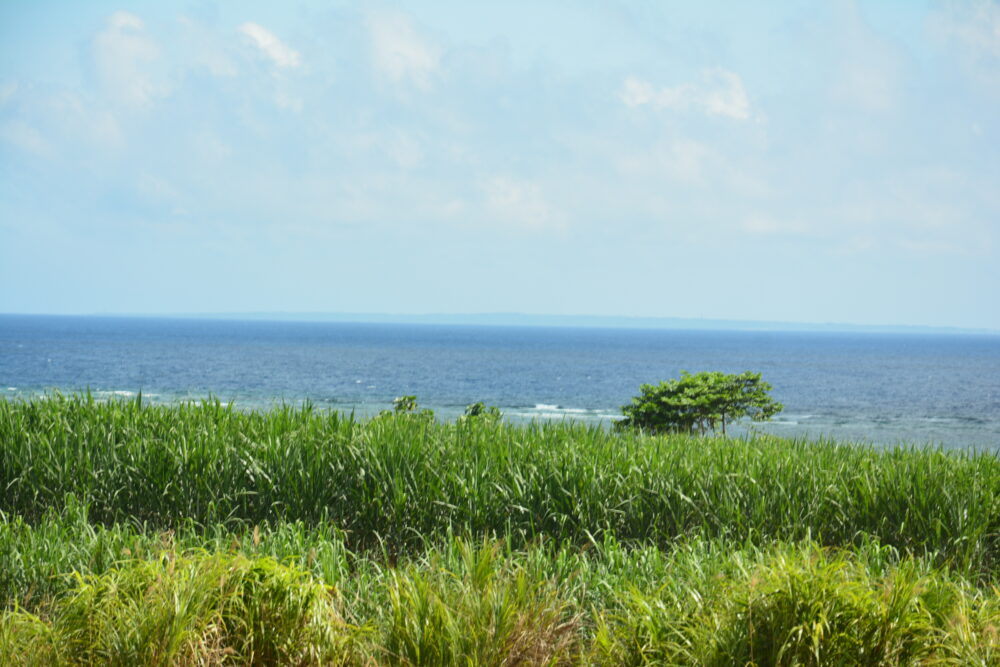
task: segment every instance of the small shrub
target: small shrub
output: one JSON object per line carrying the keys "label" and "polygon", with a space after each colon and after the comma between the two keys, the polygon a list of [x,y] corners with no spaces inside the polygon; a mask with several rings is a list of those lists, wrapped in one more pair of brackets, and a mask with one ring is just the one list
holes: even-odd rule
{"label": "small shrub", "polygon": [[502,418],[502,414],[499,408],[495,406],[487,406],[484,402],[480,401],[467,406],[463,415],[458,418],[457,423],[462,424],[468,423],[474,420],[486,423],[498,423]]}
{"label": "small shrub", "polygon": [[32,655],[54,656],[56,662],[150,665],[199,664],[334,664],[343,659],[349,637],[329,591],[304,572],[267,558],[255,560],[228,554],[180,556],[167,552],[157,561],[133,561],[101,575],[76,576],[77,586],[66,596],[54,602],[44,615],[51,621],[45,631],[33,617],[22,612],[9,613],[0,625],[0,656],[24,656],[30,665]]}

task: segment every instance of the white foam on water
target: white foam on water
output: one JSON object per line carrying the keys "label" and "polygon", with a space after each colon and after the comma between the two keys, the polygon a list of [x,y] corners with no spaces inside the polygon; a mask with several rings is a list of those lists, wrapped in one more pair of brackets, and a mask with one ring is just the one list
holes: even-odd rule
{"label": "white foam on water", "polygon": [[553,404],[535,404],[533,409],[538,410],[558,410],[560,406]]}
{"label": "white foam on water", "polygon": [[552,419],[564,419],[568,416],[564,414],[556,412],[543,412],[539,413],[536,413],[532,416]]}
{"label": "white foam on water", "polygon": [[105,399],[114,397],[127,398],[136,396],[135,392],[124,390],[99,390],[92,392],[94,396],[101,399]]}
{"label": "white foam on water", "polygon": [[[541,409],[536,406],[535,408],[526,408],[519,410],[503,410],[504,417],[517,419],[536,420],[542,420],[596,422],[608,420],[613,421],[623,417],[619,414],[608,411],[603,411],[580,409]],[[545,406],[550,408],[553,406]]]}
{"label": "white foam on water", "polygon": [[15,391],[18,389],[15,387],[7,387],[6,390],[9,391]]}

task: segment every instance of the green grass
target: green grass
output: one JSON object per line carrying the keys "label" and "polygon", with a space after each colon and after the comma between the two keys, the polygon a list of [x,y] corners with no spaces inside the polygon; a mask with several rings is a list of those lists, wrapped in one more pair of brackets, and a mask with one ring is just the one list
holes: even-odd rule
{"label": "green grass", "polygon": [[[299,557],[284,559],[242,553],[244,546],[219,551],[169,549],[152,558],[122,560],[103,572],[68,577],[62,590],[26,611],[16,606],[0,616],[0,654],[14,664],[285,664],[500,665],[511,664],[688,665],[775,664],[837,665],[1000,664],[1000,595],[995,588],[976,588],[958,573],[871,543],[848,550],[824,549],[810,541],[741,547],[695,539],[666,552],[652,547],[626,548],[610,540],[584,550],[540,545],[517,551],[506,544],[455,539],[395,563],[374,556],[347,555],[349,568],[323,571]],[[283,543],[277,535],[266,535],[244,547],[257,552]]]}
{"label": "green grass", "polygon": [[27,402],[0,402],[0,609],[0,662],[7,664],[485,664],[762,664],[1000,664],[1000,462],[995,456],[910,447],[891,449],[760,437],[737,440],[622,434],[570,424],[510,425],[475,419],[447,425],[417,416],[387,416],[365,421],[300,407],[245,414],[216,403],[167,407],[59,396]]}
{"label": "green grass", "polygon": [[569,424],[516,426],[474,421],[456,425],[400,415],[361,422],[340,415],[293,408],[246,414],[219,404],[154,407],[132,402],[100,403],[77,397],[31,401],[0,403],[0,509],[33,523],[49,508],[64,508],[70,495],[87,508],[92,523],[133,523],[164,531],[181,523],[251,525],[266,521],[301,521],[309,525],[337,525],[351,549],[413,549],[447,534],[508,539],[521,546],[543,538],[580,545],[609,533],[621,541],[668,546],[679,537],[692,536],[746,542],[811,539],[830,546],[854,545],[867,538],[918,554],[930,553],[987,575],[1000,564],[1000,461],[996,457],[914,448],[879,449],[760,436],[746,441],[674,436],[646,437]]}

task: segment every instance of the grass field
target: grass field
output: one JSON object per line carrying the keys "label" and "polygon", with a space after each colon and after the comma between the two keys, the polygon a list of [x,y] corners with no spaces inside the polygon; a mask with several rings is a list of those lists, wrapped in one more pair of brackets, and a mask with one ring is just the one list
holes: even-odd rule
{"label": "grass field", "polygon": [[479,419],[448,425],[415,415],[391,415],[363,421],[301,407],[246,414],[221,405],[146,406],[137,401],[103,403],[79,396],[0,404],[0,593],[6,611],[0,623],[0,654],[6,663],[53,664],[1000,664],[1000,461],[997,456],[903,447],[887,450],[829,442],[814,443],[763,436],[741,440],[622,434],[570,424],[509,425]]}

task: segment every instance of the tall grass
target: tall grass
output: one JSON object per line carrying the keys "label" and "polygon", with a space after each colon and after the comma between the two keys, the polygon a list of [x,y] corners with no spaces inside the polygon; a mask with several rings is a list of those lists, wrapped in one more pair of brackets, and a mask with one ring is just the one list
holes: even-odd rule
{"label": "tall grass", "polygon": [[849,550],[825,549],[809,541],[740,548],[695,538],[668,552],[651,547],[627,549],[609,539],[584,550],[541,545],[518,551],[503,543],[451,540],[395,564],[365,556],[351,556],[351,570],[321,575],[287,562],[235,552],[166,551],[153,558],[124,560],[102,573],[73,576],[64,591],[29,611],[16,608],[0,614],[0,656],[6,664],[263,664],[528,665],[535,664],[824,665],[997,664],[1000,659],[1000,593],[994,588],[977,588],[950,570],[871,542]]}
{"label": "tall grass", "polygon": [[888,450],[760,436],[745,440],[641,436],[570,424],[509,425],[475,420],[449,425],[404,415],[362,420],[289,406],[262,413],[242,413],[221,404],[146,406],[137,401],[101,403],[86,397],[53,397],[43,400],[0,402],[0,508],[7,517],[37,523],[47,510],[75,502],[87,508],[90,521],[101,524],[130,523],[152,530],[171,530],[189,520],[204,526],[221,523],[234,530],[264,522],[300,521],[309,526],[336,526],[352,550],[383,549],[403,553],[447,535],[501,538],[519,546],[543,540],[582,545],[611,534],[620,541],[667,547],[679,538],[696,536],[742,543],[812,539],[823,545],[853,545],[869,538],[914,554],[927,554],[984,577],[1000,567],[1000,463],[996,456],[904,447]]}

